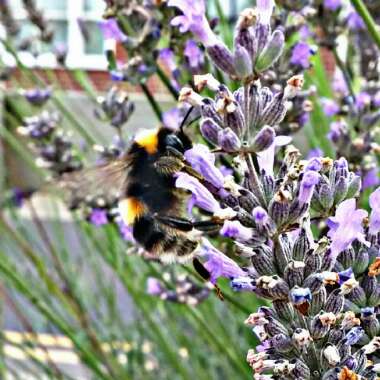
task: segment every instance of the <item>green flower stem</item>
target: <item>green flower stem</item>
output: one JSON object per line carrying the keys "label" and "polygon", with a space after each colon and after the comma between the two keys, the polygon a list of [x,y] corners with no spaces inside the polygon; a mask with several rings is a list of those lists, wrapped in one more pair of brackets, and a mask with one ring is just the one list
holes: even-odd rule
{"label": "green flower stem", "polygon": [[378,47],[380,48],[380,34],[379,27],[375,22],[363,1],[361,0],[351,0],[351,2],[355,9],[362,18],[367,27],[369,33]]}
{"label": "green flower stem", "polygon": [[175,100],[177,100],[179,95],[178,91],[174,88],[166,74],[163,71],[159,66],[156,66],[157,75],[158,75],[160,79],[163,83],[167,89],[171,94]]}
{"label": "green flower stem", "polygon": [[43,303],[39,296],[34,293],[29,283],[25,282],[25,278],[21,277],[14,268],[6,264],[6,255],[4,252],[0,252],[2,258],[0,261],[0,270],[6,278],[12,282],[15,287],[19,291],[49,320],[56,325],[59,330],[70,338],[85,363],[87,363],[89,367],[93,369],[95,373],[99,376],[99,379],[107,380],[111,380],[111,378],[104,374],[101,368],[99,367],[97,358],[93,356],[91,352],[86,349],[82,344],[81,340],[77,338],[75,332],[63,321],[57,317],[56,313],[49,308],[45,303]]}
{"label": "green flower stem", "polygon": [[159,121],[162,122],[162,111],[159,105],[146,84],[147,83],[141,82],[140,85],[146,97]]}

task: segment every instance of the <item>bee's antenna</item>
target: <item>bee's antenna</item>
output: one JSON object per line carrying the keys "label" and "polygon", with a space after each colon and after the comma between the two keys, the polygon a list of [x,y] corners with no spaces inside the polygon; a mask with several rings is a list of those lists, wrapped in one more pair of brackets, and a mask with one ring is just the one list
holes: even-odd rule
{"label": "bee's antenna", "polygon": [[194,108],[194,106],[191,106],[185,115],[183,119],[179,128],[181,132],[185,132],[183,130],[186,122],[192,112]]}

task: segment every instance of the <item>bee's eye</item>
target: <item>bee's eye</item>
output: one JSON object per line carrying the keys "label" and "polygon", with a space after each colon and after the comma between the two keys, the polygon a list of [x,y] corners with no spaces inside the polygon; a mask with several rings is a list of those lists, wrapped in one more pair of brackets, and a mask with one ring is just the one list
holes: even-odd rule
{"label": "bee's eye", "polygon": [[166,147],[170,147],[175,149],[182,153],[184,152],[184,148],[183,144],[179,138],[174,134],[170,134],[165,137],[165,145]]}

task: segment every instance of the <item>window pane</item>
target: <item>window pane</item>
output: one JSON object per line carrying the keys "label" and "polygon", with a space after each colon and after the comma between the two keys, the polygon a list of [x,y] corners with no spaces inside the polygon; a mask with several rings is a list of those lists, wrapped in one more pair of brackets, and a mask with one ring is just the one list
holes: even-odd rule
{"label": "window pane", "polygon": [[[37,2],[37,6],[41,9],[45,10],[62,11],[66,11],[67,7],[67,0],[38,0]],[[74,0],[70,0],[72,1]]]}
{"label": "window pane", "polygon": [[85,54],[102,54],[103,52],[103,37],[97,22],[86,22],[85,26],[87,33],[88,38],[85,42]]}
{"label": "window pane", "polygon": [[105,4],[104,0],[85,0],[84,3],[84,10],[87,12],[93,12],[101,15],[105,8]]}
{"label": "window pane", "polygon": [[42,48],[42,52],[48,52],[52,51],[52,46],[62,43],[67,43],[68,33],[68,26],[66,21],[50,21],[49,24],[52,28],[54,32],[54,36],[53,39],[52,44],[43,44]]}

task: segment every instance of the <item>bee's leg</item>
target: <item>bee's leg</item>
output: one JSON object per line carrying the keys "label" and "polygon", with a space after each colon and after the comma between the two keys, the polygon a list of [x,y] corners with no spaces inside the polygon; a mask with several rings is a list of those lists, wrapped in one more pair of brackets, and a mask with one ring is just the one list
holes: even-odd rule
{"label": "bee's leg", "polygon": [[[210,273],[204,265],[197,258],[193,258],[193,266],[196,271],[204,280],[210,282],[211,284],[211,275]],[[220,288],[217,284],[212,283],[215,289],[217,295],[220,300],[223,301],[224,297]]]}
{"label": "bee's leg", "polygon": [[200,231],[211,233],[218,232],[223,224],[224,223],[218,220],[212,220],[212,219],[210,220],[195,222],[192,223],[194,228]]}
{"label": "bee's leg", "polygon": [[155,167],[158,172],[162,174],[170,176],[182,170],[185,166],[184,162],[176,157],[172,156],[161,156],[154,164]]}
{"label": "bee's leg", "polygon": [[189,232],[194,228],[200,231],[207,232],[217,232],[220,228],[222,224],[220,221],[210,220],[205,221],[193,222],[187,219],[172,216],[168,216],[164,215],[164,216],[155,214],[157,215],[154,216],[156,220],[165,225],[172,228],[177,229],[184,232]]}
{"label": "bee's leg", "polygon": [[184,218],[175,217],[171,216],[167,216],[155,215],[155,219],[161,223],[167,226],[184,232],[188,232],[192,230],[193,228],[193,223],[190,221]]}

